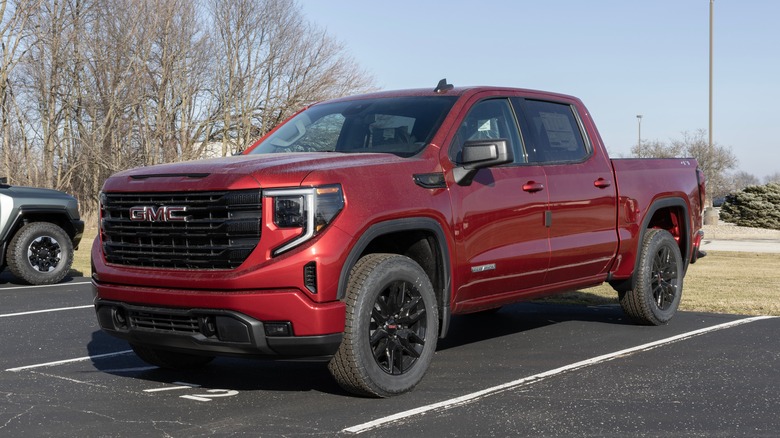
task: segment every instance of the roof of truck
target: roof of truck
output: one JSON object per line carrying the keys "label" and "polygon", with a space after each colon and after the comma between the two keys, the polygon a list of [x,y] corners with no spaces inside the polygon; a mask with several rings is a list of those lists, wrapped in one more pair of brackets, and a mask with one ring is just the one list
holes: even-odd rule
{"label": "roof of truck", "polygon": [[541,95],[570,99],[576,99],[576,97],[564,94],[538,90],[511,87],[491,86],[473,86],[455,87],[448,83],[443,90],[438,86],[435,88],[423,88],[392,90],[388,90],[356,95],[347,96],[330,100],[335,101],[351,100],[369,98],[399,97],[414,96],[462,96],[468,94],[475,94],[479,92],[488,91]]}

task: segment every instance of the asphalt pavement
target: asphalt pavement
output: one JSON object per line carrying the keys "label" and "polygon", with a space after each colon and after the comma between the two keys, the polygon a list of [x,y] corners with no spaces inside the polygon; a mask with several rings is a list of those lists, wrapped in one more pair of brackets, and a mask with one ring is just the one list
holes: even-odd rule
{"label": "asphalt pavement", "polygon": [[385,400],[354,397],[338,388],[321,360],[280,361],[219,358],[199,371],[173,372],[149,366],[136,357],[125,342],[105,335],[97,328],[88,278],[70,278],[67,283],[45,287],[21,286],[5,272],[0,279],[0,436],[161,436],[184,437],[213,436],[611,436],[780,436],[780,338],[780,318],[762,318],[681,311],[666,327],[637,326],[626,320],[619,306],[585,307],[527,303],[508,306],[494,314],[455,317],[447,339],[441,340],[429,372],[413,392]]}

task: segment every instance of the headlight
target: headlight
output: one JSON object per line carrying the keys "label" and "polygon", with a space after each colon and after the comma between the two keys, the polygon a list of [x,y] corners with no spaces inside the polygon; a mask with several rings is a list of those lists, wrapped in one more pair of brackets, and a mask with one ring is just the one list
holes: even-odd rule
{"label": "headlight", "polygon": [[273,251],[274,257],[295,247],[312,238],[329,224],[344,207],[344,199],[340,185],[318,187],[306,188],[265,190],[263,197],[273,198],[273,223],[280,228],[302,228],[301,234]]}
{"label": "headlight", "polygon": [[274,198],[274,221],[275,225],[281,228],[296,228],[301,227],[305,228],[306,222],[306,217],[308,212],[307,203],[309,197],[306,193],[299,195],[292,195],[278,196]]}

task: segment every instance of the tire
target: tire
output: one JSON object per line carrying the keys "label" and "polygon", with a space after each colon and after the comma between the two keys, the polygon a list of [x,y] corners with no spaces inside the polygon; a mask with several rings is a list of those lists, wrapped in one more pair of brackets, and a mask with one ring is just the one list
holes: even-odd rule
{"label": "tire", "polygon": [[8,267],[15,276],[33,285],[41,285],[58,283],[68,274],[73,260],[74,251],[72,241],[66,232],[54,223],[46,222],[33,222],[25,225],[18,230],[9,243],[8,256]]}
{"label": "tire", "polygon": [[178,370],[184,370],[200,368],[211,362],[215,358],[212,356],[204,356],[174,352],[153,348],[143,346],[135,344],[130,344],[133,350],[139,358],[152,365],[167,369]]}
{"label": "tire", "polygon": [[672,235],[667,230],[653,229],[647,231],[643,240],[640,251],[638,268],[634,275],[633,282],[633,289],[619,293],[621,306],[626,314],[639,324],[650,325],[662,325],[668,323],[675,314],[679,305],[683,289],[683,262],[679,247]]}
{"label": "tire", "polygon": [[347,289],[345,330],[342,342],[337,352],[329,363],[328,368],[341,387],[354,394],[373,397],[388,397],[408,392],[420,382],[428,368],[436,349],[439,322],[437,302],[430,280],[420,266],[408,257],[391,254],[370,254],[360,259],[352,269]]}

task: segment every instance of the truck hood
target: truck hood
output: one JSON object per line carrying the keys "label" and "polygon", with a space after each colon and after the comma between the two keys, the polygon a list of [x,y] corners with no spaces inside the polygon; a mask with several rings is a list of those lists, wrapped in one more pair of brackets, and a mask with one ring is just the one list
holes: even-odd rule
{"label": "truck hood", "polygon": [[108,191],[128,192],[137,191],[197,191],[298,186],[312,172],[333,170],[359,166],[379,166],[402,162],[409,159],[401,158],[391,154],[347,154],[332,152],[328,153],[301,153],[249,155],[166,164],[133,169],[117,173],[106,181],[103,190]]}
{"label": "truck hood", "polygon": [[29,187],[7,186],[1,193],[16,198],[47,199],[75,199],[74,197],[61,191],[50,189]]}

